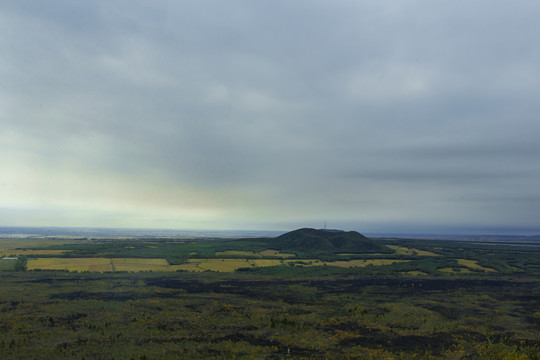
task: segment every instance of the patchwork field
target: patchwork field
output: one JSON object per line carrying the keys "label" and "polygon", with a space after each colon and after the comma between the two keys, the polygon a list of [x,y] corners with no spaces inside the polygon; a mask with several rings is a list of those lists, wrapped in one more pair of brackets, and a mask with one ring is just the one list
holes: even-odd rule
{"label": "patchwork field", "polygon": [[294,257],[294,254],[284,253],[279,252],[281,251],[268,249],[263,251],[258,252],[248,251],[229,250],[223,251],[219,251],[215,252],[215,256],[236,256],[257,257],[268,257],[287,258]]}
{"label": "patchwork field", "polygon": [[122,258],[118,259],[96,258],[40,258],[27,260],[27,270],[62,270],[76,272],[101,272],[124,271],[130,272],[149,271],[176,271],[165,259],[160,259]]}
{"label": "patchwork field", "polygon": [[113,271],[112,259],[100,258],[40,258],[36,259],[31,259],[27,261],[27,270],[62,270],[74,272],[108,272]]}
{"label": "patchwork field", "polygon": [[[144,272],[150,271],[176,272],[219,272],[254,271],[260,274],[289,274],[292,268],[302,268],[303,273],[323,273],[322,267],[328,267],[332,273],[406,274],[412,276],[445,274],[449,276],[460,274],[466,275],[504,273],[535,273],[540,270],[535,253],[524,247],[507,248],[449,242],[409,241],[392,240],[384,243],[384,247],[392,249],[394,254],[350,252],[322,253],[318,251],[297,250],[284,248],[280,250],[272,249],[270,244],[249,239],[232,240],[211,242],[131,240],[125,241],[96,241],[57,239],[0,239],[0,249],[4,249],[3,257],[18,257],[22,259],[17,266],[31,270],[57,270],[79,272]],[[0,269],[12,269],[12,264],[5,263]]]}
{"label": "patchwork field", "polygon": [[189,259],[186,264],[178,265],[174,266],[176,269],[181,270],[199,272],[205,271],[226,272],[232,272],[240,268],[252,266],[252,262],[249,261],[251,260],[241,259]]}
{"label": "patchwork field", "polygon": [[440,255],[433,252],[419,249],[400,246],[394,245],[385,245],[390,248],[396,252],[396,254],[402,255],[419,256],[440,256]]}
{"label": "patchwork field", "polygon": [[424,276],[428,275],[427,273],[419,271],[409,271],[408,272],[404,272],[402,273],[406,275],[417,276]]}
{"label": "patchwork field", "polygon": [[465,268],[461,267],[458,268],[448,267],[440,269],[438,270],[447,273],[470,273],[474,271],[481,271],[491,273],[496,273],[497,270],[479,265],[478,262],[479,261],[467,259],[455,259],[459,265],[465,266]]}
{"label": "patchwork field", "polygon": [[[63,255],[71,250],[57,249],[53,250],[41,249],[43,247],[73,244],[74,240],[37,238],[39,239],[0,239],[0,257],[11,256],[26,256],[49,255]],[[77,240],[82,244],[87,242],[84,240]]]}
{"label": "patchwork field", "polygon": [[323,261],[316,259],[281,260],[277,259],[232,259],[228,258],[188,259],[184,264],[176,265],[171,265],[164,259],[124,258],[39,258],[27,260],[27,270],[60,270],[78,272],[103,272],[122,271],[129,272],[152,271],[161,271],[168,272],[177,271],[200,272],[206,271],[223,272],[232,272],[241,268],[264,267],[286,265],[293,267],[304,266],[330,266],[346,268],[389,265],[402,262],[406,262],[410,260],[384,259],[356,260],[344,261]]}
{"label": "patchwork field", "polygon": [[112,259],[113,270],[117,271],[137,272],[141,271],[175,271],[171,267],[169,263],[164,259],[153,259],[131,258],[118,258],[116,259]]}
{"label": "patchwork field", "polygon": [[409,262],[409,260],[385,259],[371,259],[367,260],[356,260],[344,261],[322,262],[317,262],[312,265],[323,265],[349,268],[352,267],[357,267],[376,266],[380,266],[391,265],[395,263],[402,263]]}
{"label": "patchwork field", "polygon": [[457,259],[458,264],[465,266],[469,267],[467,268],[482,270],[486,272],[497,272],[495,269],[484,267],[478,264],[478,261],[474,260],[464,259]]}
{"label": "patchwork field", "polygon": [[5,359],[116,358],[151,359],[229,359],[326,359],[481,360],[539,360],[540,298],[540,248],[436,241],[387,239],[385,243],[393,252],[377,249],[364,253],[362,248],[331,251],[313,247],[311,242],[295,248],[286,244],[279,248],[270,241],[247,239],[224,241],[165,241],[146,239],[113,240],[51,244],[49,240],[15,241],[7,245],[0,240],[0,247],[18,255],[0,261],[0,351]]}

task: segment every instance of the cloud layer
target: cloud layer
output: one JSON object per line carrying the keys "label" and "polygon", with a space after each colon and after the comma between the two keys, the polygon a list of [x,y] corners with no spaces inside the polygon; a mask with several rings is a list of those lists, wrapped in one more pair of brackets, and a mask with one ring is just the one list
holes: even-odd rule
{"label": "cloud layer", "polygon": [[111,226],[115,227],[287,229],[296,226],[320,226],[325,219],[336,227],[370,231],[458,232],[469,231],[537,231],[540,208],[540,120],[540,48],[538,44],[540,5],[533,1],[491,1],[438,3],[429,1],[343,1],[284,1],[258,2],[234,1],[165,2],[98,1],[88,2],[51,1],[46,4],[9,1],[0,4],[0,200],[0,225]]}

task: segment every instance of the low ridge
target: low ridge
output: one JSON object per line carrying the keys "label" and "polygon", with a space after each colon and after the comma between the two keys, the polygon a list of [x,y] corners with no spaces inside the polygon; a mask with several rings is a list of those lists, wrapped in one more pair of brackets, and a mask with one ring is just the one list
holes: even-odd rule
{"label": "low ridge", "polygon": [[330,252],[346,252],[363,253],[388,252],[388,248],[374,241],[355,231],[348,232],[336,230],[320,230],[309,228],[302,228],[281,235],[271,240],[269,244],[279,250],[313,251]]}

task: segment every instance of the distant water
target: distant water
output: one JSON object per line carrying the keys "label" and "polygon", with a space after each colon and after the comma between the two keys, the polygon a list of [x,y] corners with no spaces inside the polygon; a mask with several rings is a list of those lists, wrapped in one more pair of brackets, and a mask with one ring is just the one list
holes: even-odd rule
{"label": "distant water", "polygon": [[68,227],[0,227],[0,237],[22,237],[26,235],[33,236],[74,236],[95,237],[116,236],[139,237],[192,237],[274,237],[282,234],[286,231],[269,231],[247,230],[181,230],[159,229],[139,229],[117,228],[90,228]]}

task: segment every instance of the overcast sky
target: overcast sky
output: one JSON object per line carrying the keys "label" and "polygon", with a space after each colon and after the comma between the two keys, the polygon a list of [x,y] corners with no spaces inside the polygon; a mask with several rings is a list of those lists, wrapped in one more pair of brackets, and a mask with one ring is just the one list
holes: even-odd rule
{"label": "overcast sky", "polygon": [[496,1],[278,1],[4,1],[0,2],[0,226],[85,226],[190,229],[240,229],[289,230],[299,227],[333,227],[367,232],[458,233],[539,233],[540,223],[540,1]]}

